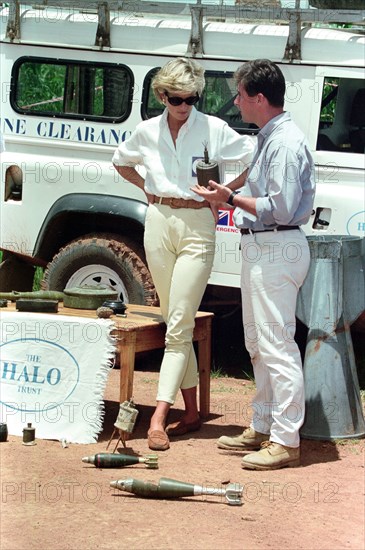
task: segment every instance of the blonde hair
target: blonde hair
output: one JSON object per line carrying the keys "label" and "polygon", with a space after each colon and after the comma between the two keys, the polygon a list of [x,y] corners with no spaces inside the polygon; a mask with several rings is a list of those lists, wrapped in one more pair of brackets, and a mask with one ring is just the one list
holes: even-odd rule
{"label": "blonde hair", "polygon": [[166,63],[156,74],[152,81],[152,89],[157,100],[161,102],[160,94],[162,94],[166,91],[171,94],[180,93],[189,93],[201,95],[204,89],[205,84],[204,73],[204,68],[194,60],[180,57]]}

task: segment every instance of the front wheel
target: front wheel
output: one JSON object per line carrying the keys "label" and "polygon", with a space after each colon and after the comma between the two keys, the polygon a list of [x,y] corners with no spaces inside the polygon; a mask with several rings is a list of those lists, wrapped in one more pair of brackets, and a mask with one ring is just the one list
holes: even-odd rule
{"label": "front wheel", "polygon": [[66,288],[79,287],[85,285],[102,285],[117,291],[118,299],[128,303],[151,305],[157,305],[157,299],[156,292],[141,247],[129,240],[113,235],[92,235],[75,240],[63,247],[47,266],[41,288],[62,291]]}

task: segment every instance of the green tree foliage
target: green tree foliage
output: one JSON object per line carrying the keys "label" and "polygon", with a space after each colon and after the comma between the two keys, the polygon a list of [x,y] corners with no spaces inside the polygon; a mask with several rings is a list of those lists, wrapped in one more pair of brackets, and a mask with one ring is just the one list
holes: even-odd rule
{"label": "green tree foliage", "polygon": [[65,83],[66,70],[66,66],[62,65],[27,62],[22,64],[19,71],[17,91],[17,103],[20,108],[35,111],[59,112],[62,108]]}

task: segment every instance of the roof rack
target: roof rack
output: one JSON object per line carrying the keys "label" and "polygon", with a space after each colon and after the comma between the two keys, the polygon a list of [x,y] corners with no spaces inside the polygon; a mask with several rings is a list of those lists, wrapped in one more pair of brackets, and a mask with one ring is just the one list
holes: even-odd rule
{"label": "roof rack", "polygon": [[50,7],[56,7],[69,10],[75,13],[95,11],[98,15],[98,23],[95,40],[95,45],[101,49],[111,47],[110,32],[110,12],[114,11],[137,15],[148,14],[191,16],[191,34],[186,54],[194,57],[204,55],[203,34],[203,18],[215,19],[220,21],[229,20],[237,22],[258,21],[263,20],[280,23],[286,22],[289,26],[289,33],[283,59],[289,62],[301,59],[301,35],[302,23],[346,24],[351,23],[363,24],[365,20],[365,10],[300,9],[298,0],[296,0],[296,8],[254,7],[245,4],[225,5],[202,4],[200,0],[184,4],[176,2],[153,2],[141,0],[40,0],[36,3],[25,0],[6,0],[9,7],[9,13],[6,36],[11,41],[20,41],[21,37],[20,12],[21,6],[29,6],[33,9],[41,10]]}

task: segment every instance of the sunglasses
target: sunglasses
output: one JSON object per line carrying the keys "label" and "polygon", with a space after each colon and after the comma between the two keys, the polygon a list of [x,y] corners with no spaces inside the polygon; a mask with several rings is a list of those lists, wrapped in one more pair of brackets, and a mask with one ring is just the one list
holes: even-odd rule
{"label": "sunglasses", "polygon": [[185,103],[190,106],[195,105],[199,100],[199,95],[197,94],[194,96],[190,96],[184,99],[180,97],[176,96],[172,96],[172,97],[169,96],[167,91],[165,91],[164,94],[166,97],[169,103],[173,106],[179,106],[183,103]]}

